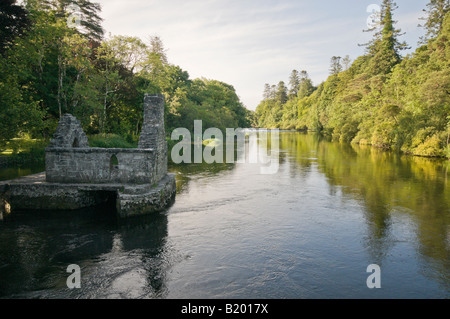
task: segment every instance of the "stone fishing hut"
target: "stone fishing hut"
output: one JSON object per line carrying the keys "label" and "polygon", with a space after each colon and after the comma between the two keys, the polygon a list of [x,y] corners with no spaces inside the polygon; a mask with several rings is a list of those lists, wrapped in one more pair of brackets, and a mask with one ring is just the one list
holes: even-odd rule
{"label": "stone fishing hut", "polygon": [[116,148],[97,148],[89,147],[87,137],[77,119],[68,113],[62,116],[52,140],[45,150],[45,172],[8,181],[0,182],[0,219],[16,210],[72,210],[104,204],[108,201],[115,200],[118,217],[126,217],[145,214],[162,210],[170,205],[174,201],[176,190],[175,175],[167,172],[167,142],[165,138],[164,115],[164,97],[160,95],[144,95],[144,118],[137,148],[132,149]]}

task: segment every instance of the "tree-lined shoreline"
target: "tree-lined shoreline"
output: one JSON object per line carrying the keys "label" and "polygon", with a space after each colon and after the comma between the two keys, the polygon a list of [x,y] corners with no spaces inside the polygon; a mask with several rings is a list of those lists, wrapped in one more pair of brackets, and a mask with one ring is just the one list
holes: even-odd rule
{"label": "tree-lined shoreline", "polygon": [[191,128],[194,119],[202,119],[204,127],[216,127],[222,129],[229,127],[248,127],[251,113],[244,107],[232,85],[216,80],[203,78],[191,79],[187,71],[169,62],[162,40],[156,36],[150,36],[145,41],[137,37],[119,35],[105,36],[105,31],[102,27],[101,6],[88,0],[27,0],[20,5],[14,0],[8,0],[1,3],[0,84],[0,152],[7,150],[17,153],[17,141],[49,140],[55,130],[59,119],[65,113],[70,113],[80,120],[86,133],[101,144],[107,143],[109,137],[124,139],[126,143],[135,144],[138,139],[142,123],[144,94],[164,94],[166,103],[166,127],[168,132],[177,127]]}
{"label": "tree-lined shoreline", "polygon": [[313,84],[306,70],[293,70],[287,84],[281,80],[277,85],[265,84],[263,98],[254,113],[244,106],[232,85],[216,80],[203,78],[191,79],[188,72],[177,65],[170,63],[162,40],[154,35],[144,40],[131,36],[106,36],[102,25],[101,6],[89,0],[28,0],[19,5],[16,0],[6,0],[1,3],[0,44],[0,154],[17,156],[12,162],[19,163],[31,160],[43,161],[44,146],[52,136],[61,114],[70,113],[79,118],[94,147],[132,147],[136,145],[142,123],[142,111],[144,93],[163,94],[166,100],[165,121],[168,137],[173,129],[183,127],[192,131],[194,120],[202,119],[204,128],[215,127],[221,129],[242,127],[277,128],[291,130],[314,131],[342,142],[368,145],[418,156],[450,158],[450,0],[430,0],[420,23],[426,32],[415,52],[403,57],[400,52],[408,46],[401,40],[401,31],[395,28],[394,18],[396,6],[394,0],[383,0],[378,25],[368,30],[373,33],[373,39],[365,45],[366,53],[352,61],[349,56],[331,58],[329,78],[317,86]]}
{"label": "tree-lined shoreline", "polygon": [[427,6],[422,24],[427,32],[416,51],[412,54],[402,57],[400,51],[408,47],[406,43],[400,41],[401,31],[395,28],[393,16],[396,6],[393,0],[383,0],[378,27],[368,30],[374,33],[373,40],[366,45],[366,53],[350,63],[348,58],[332,57],[329,78],[316,87],[312,83],[306,71],[292,71],[288,88],[282,80],[276,85],[265,84],[263,98],[256,110],[257,123],[260,127],[314,131],[331,136],[338,141],[369,145],[382,148],[400,151],[406,154],[430,157],[450,157],[450,4],[448,0],[431,0]]}

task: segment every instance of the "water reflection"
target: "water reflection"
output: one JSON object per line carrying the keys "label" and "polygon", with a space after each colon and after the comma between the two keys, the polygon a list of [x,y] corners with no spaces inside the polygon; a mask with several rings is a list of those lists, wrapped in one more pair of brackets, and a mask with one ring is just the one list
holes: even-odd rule
{"label": "water reflection", "polygon": [[[402,233],[392,230],[393,218],[401,218],[406,215],[409,220],[403,219],[402,223],[412,222],[416,233],[418,249],[424,265],[423,271],[429,275],[440,274],[438,279],[445,288],[449,284],[450,248],[449,232],[450,216],[450,189],[448,182],[449,161],[406,156],[391,152],[385,152],[372,147],[336,143],[314,135],[284,134],[281,138],[281,146],[289,158],[299,164],[301,174],[307,174],[305,169],[315,164],[326,177],[331,188],[339,186],[344,194],[363,202],[365,208],[364,213],[367,229],[364,244],[368,250],[371,260],[381,265],[395,243],[402,241]],[[295,174],[298,167],[292,166],[291,174]]]}
{"label": "water reflection", "polygon": [[202,162],[204,163],[196,163],[188,164],[184,163],[178,164],[171,164],[168,169],[170,173],[174,173],[176,177],[176,185],[177,193],[188,192],[189,188],[189,183],[192,178],[198,178],[211,176],[215,176],[220,173],[231,172],[234,168],[236,164],[219,163],[215,163],[209,164]]}
{"label": "water reflection", "polygon": [[[242,134],[241,138],[236,138],[232,141],[221,141],[211,147],[203,145],[200,154],[210,153],[219,154],[221,158],[216,157],[214,162],[207,162],[204,156],[201,163],[194,163],[194,154],[199,145],[192,144],[186,147],[191,147],[191,159],[189,163],[183,163],[176,164],[169,158],[169,171],[176,174],[177,188],[177,193],[188,192],[189,182],[192,177],[198,178],[222,176],[222,174],[230,173],[236,168],[236,164],[243,164],[258,165],[262,174],[274,174],[278,170],[279,162],[279,156],[278,152],[279,146],[279,134],[263,131],[254,130]],[[231,144],[232,154],[227,154]],[[210,148],[215,150],[208,150]]]}
{"label": "water reflection", "polygon": [[44,165],[35,165],[35,166],[23,168],[19,167],[0,167],[0,181],[14,179],[20,177],[38,173],[43,172],[45,169]]}
{"label": "water reflection", "polygon": [[[29,213],[18,213],[0,224],[0,291],[0,297],[39,298],[151,298],[165,296],[165,273],[170,267],[170,263],[178,260],[167,251],[167,217],[164,213],[121,221],[114,219],[112,210],[86,209],[74,212],[33,212],[31,217]],[[69,275],[66,271],[69,264],[78,264],[81,268],[81,289],[68,290],[66,280]]]}
{"label": "water reflection", "polygon": [[[272,144],[246,144],[249,153],[244,164],[207,163],[170,165],[170,171],[177,173],[177,197],[174,205],[165,212],[122,222],[115,220],[110,211],[85,210],[77,212],[15,214],[0,225],[0,297],[91,298],[319,298],[338,297],[374,298],[405,297],[447,297],[449,290],[449,248],[450,188],[448,182],[449,161],[403,156],[369,147],[336,143],[315,135],[285,132],[280,134],[279,172],[264,176],[259,169],[262,164],[250,164],[248,158],[262,147],[266,153]],[[366,287],[366,268],[371,262],[381,265],[383,290],[371,290]],[[81,266],[82,287],[79,291],[66,288],[66,266],[74,263]]]}

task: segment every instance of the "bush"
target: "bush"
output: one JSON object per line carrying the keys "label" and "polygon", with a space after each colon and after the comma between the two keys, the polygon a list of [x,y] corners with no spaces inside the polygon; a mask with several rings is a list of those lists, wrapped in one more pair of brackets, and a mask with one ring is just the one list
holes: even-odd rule
{"label": "bush", "polygon": [[445,147],[444,152],[444,156],[448,158],[449,160],[450,158],[450,145],[449,145]]}
{"label": "bush", "polygon": [[385,149],[390,149],[393,143],[394,134],[393,133],[393,126],[391,123],[385,122],[376,126],[372,136],[371,143],[374,146]]}
{"label": "bush", "polygon": [[27,151],[21,152],[14,155],[12,155],[12,158],[10,163],[13,163],[20,166],[23,165],[44,165],[45,161],[45,146],[41,145],[41,146],[37,145],[32,147]]}
{"label": "bush", "polygon": [[436,134],[432,136],[427,138],[424,142],[418,145],[413,152],[413,154],[418,156],[437,157],[441,157],[445,155],[444,152],[441,147],[441,141],[437,135]]}
{"label": "bush", "polygon": [[48,144],[48,141],[39,139],[32,139],[28,136],[24,136],[24,137],[12,139],[13,140],[8,141],[6,148],[8,148],[2,153],[8,158],[7,163],[8,166],[13,165],[17,166],[30,165],[44,165],[45,161],[45,148]]}

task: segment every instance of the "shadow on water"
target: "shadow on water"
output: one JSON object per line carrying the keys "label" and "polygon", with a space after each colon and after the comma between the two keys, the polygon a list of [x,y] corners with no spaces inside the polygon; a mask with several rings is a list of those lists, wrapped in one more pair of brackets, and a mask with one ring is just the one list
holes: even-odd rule
{"label": "shadow on water", "polygon": [[45,169],[44,165],[35,165],[28,167],[24,168],[12,167],[0,167],[0,181],[14,179],[20,177],[38,173],[45,171]]}
{"label": "shadow on water", "polygon": [[[111,209],[96,208],[73,211],[16,213],[0,224],[0,298],[126,298],[159,297],[164,295],[165,287],[165,272],[174,258],[166,252],[167,230],[167,217],[165,212],[157,213],[147,216],[131,218],[126,220],[116,220]],[[66,281],[70,273],[65,272],[70,264],[80,265],[81,271],[81,289],[68,289]]]}

